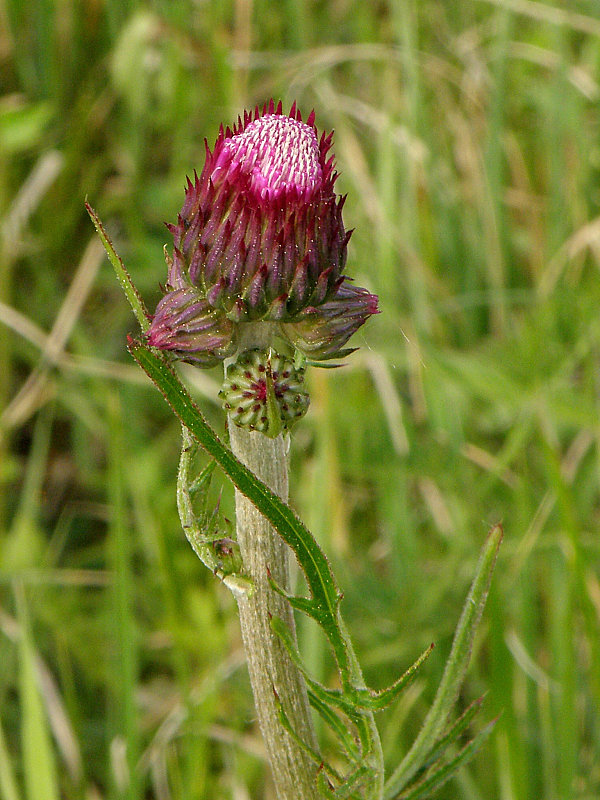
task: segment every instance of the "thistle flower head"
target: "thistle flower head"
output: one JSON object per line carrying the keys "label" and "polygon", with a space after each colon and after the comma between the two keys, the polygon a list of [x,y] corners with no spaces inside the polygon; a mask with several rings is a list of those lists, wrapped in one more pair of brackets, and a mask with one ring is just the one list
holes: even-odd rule
{"label": "thistle flower head", "polygon": [[333,134],[318,136],[312,112],[304,123],[294,103],[288,116],[272,102],[252,114],[246,112],[233,128],[221,129],[213,151],[206,146],[206,161],[200,176],[188,181],[185,202],[176,224],[168,226],[174,238],[173,258],[169,260],[167,290],[150,327],[148,339],[152,346],[173,351],[180,357],[206,366],[227,357],[235,348],[237,327],[246,322],[260,320],[276,322],[279,334],[317,359],[337,356],[348,338],[377,308],[377,297],[353,288],[343,275],[349,238],[342,221],[343,198],[335,194],[334,158],[329,153]]}

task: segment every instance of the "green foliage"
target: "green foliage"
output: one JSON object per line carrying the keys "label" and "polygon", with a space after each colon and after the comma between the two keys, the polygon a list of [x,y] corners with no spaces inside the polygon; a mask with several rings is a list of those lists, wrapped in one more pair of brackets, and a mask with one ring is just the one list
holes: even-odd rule
{"label": "green foliage", "polygon": [[[214,433],[164,357],[143,344],[131,342],[129,351],[155,384],[185,428],[216,462],[239,490],[254,503],[293,551],[302,569],[311,594],[310,598],[288,598],[293,607],[302,611],[318,623],[330,643],[338,666],[342,688],[336,699],[356,727],[361,745],[360,759],[356,768],[361,770],[362,783],[373,784],[384,766],[376,761],[378,739],[370,712],[373,701],[370,693],[361,688],[362,677],[340,616],[339,605],[341,598],[328,562],[316,541],[290,508],[285,504],[224,446]],[[275,628],[291,653],[293,649],[283,627]],[[251,584],[235,585],[226,576],[233,591],[251,591]],[[319,699],[328,703],[332,695],[324,690]],[[316,685],[311,684],[311,688],[316,694]],[[234,575],[238,581],[244,575]]]}
{"label": "green foliage", "polygon": [[[310,370],[311,410],[292,435],[293,505],[328,555],[344,596],[343,609],[369,686],[389,686],[434,640],[436,647],[395,705],[377,715],[389,774],[403,760],[431,708],[486,530],[502,519],[506,537],[469,671],[456,703],[460,713],[487,689],[486,714],[499,717],[492,739],[436,796],[494,800],[498,797],[590,800],[600,794],[600,697],[598,419],[597,365],[600,350],[598,257],[600,24],[595,0],[526,2],[235,3],[231,0],[58,3],[6,0],[0,27],[0,561],[0,788],[24,796],[15,578],[23,585],[33,647],[54,681],[62,725],[50,727],[60,793],[69,798],[122,796],[126,697],[133,690],[141,794],[176,800],[263,796],[267,790],[243,668],[233,599],[189,552],[175,509],[179,424],[124,351],[124,337],[135,326],[110,269],[101,264],[82,201],[92,198],[150,310],[166,275],[161,250],[182,203],[185,175],[201,165],[203,136],[214,142],[219,123],[273,94],[315,111],[321,127],[334,127],[340,191],[347,192],[346,223],[355,229],[348,258],[357,282],[380,294],[382,311],[352,343],[360,347],[342,370]],[[124,688],[116,646],[115,537],[107,391],[120,397],[126,463],[122,520],[129,550],[121,603],[133,623],[132,686]],[[308,673],[323,686],[335,686],[335,665],[316,625],[299,614],[300,649]],[[184,373],[194,400],[216,431],[224,425],[216,400],[220,375]],[[321,751],[331,766],[341,728],[321,705]],[[472,723],[442,755],[451,763],[482,723]],[[232,495],[225,487],[219,511],[232,518]],[[42,714],[58,720],[44,683]]]}
{"label": "green foliage", "polygon": [[[284,596],[294,609],[313,619],[322,630],[332,649],[338,669],[341,690],[328,689],[310,678],[297,649],[290,629],[278,618],[272,617],[273,629],[282,640],[292,661],[304,675],[313,706],[336,734],[350,764],[350,772],[343,776],[297,736],[281,705],[280,717],[284,726],[308,751],[329,781],[323,788],[326,796],[359,800],[363,797],[391,800],[405,787],[411,785],[414,776],[427,770],[427,777],[419,782],[416,796],[422,796],[446,781],[458,767],[467,761],[485,739],[491,728],[464,747],[454,759],[438,764],[440,755],[464,728],[458,723],[440,740],[443,729],[467,669],[475,634],[484,607],[502,533],[499,525],[493,529],[481,554],[479,564],[456,631],[453,644],[435,700],[410,750],[380,793],[384,769],[373,713],[389,706],[414,678],[429,650],[400,678],[387,689],[375,692],[365,687],[362,673],[340,613],[341,596],[329,565],[316,540],[285,503],[265,485],[219,440],[188,393],[165,355],[142,343],[130,340],[129,351],[156,386],[182,424],[182,446],[178,482],[178,507],[183,529],[196,554],[235,594],[252,592],[252,581],[243,575],[243,562],[235,568],[224,568],[214,550],[215,543],[223,540],[220,531],[213,532],[219,507],[208,513],[208,491],[214,462],[219,465],[238,490],[251,500],[295,554],[310,592],[309,598],[290,595],[272,581],[272,588]],[[123,289],[143,330],[147,329],[148,317],[138,292],[94,211],[86,205]],[[195,479],[189,473],[194,439],[213,459]],[[359,747],[349,744],[349,734],[334,713],[339,710],[344,713],[358,737]],[[201,492],[201,509],[195,511],[191,499],[192,488]]]}

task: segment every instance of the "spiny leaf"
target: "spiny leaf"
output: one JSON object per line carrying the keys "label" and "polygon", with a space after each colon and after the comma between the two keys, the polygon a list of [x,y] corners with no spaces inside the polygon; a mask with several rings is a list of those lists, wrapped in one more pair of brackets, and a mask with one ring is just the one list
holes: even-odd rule
{"label": "spiny leaf", "polygon": [[109,259],[114,267],[117,278],[131,306],[141,328],[142,332],[146,332],[150,326],[150,316],[139,293],[121,259],[117,253],[97,214],[86,200],[85,206],[98,233],[101,239]]}
{"label": "spiny leaf", "polygon": [[[352,706],[373,711],[383,710],[393,702],[399,695],[415,678],[418,670],[429,655],[433,648],[433,643],[417,660],[396,682],[386,689],[377,692],[370,689],[357,689],[350,686],[345,689],[345,695],[350,701]],[[289,595],[278,588],[275,582],[270,579],[271,586],[277,591],[288,599],[292,606],[310,616],[318,622],[322,620],[322,612],[318,605],[311,599]],[[289,651],[294,650],[290,655],[305,674],[305,671],[300,662],[300,658],[293,644],[293,640],[288,636],[287,629],[278,624],[278,620],[272,620],[272,626],[284,642]]]}
{"label": "spiny leaf", "polygon": [[443,753],[466,729],[472,720],[480,710],[484,699],[483,695],[471,703],[459,718],[450,727],[444,736],[438,741],[433,749],[427,756],[426,762],[423,766],[427,767],[439,759]]}
{"label": "spiny leaf", "polygon": [[441,762],[441,758],[446,749],[454,743],[479,711],[484,698],[482,697],[470,704],[460,717],[450,727],[444,736],[438,741],[433,749],[426,757],[420,768],[415,774],[411,780],[409,786],[414,787],[421,784],[427,771],[432,775],[432,767],[437,762]]}
{"label": "spiny leaf", "polygon": [[270,620],[271,627],[281,640],[290,658],[296,667],[299,669],[308,685],[313,691],[323,702],[343,710],[346,714],[350,715],[355,712],[355,707],[350,698],[342,691],[338,689],[330,689],[311,678],[303,663],[291,633],[287,625],[278,617],[272,616]]}
{"label": "spiny leaf", "polygon": [[354,739],[351,733],[343,721],[328,703],[324,702],[313,690],[309,688],[308,693],[309,702],[312,708],[314,708],[324,721],[331,729],[344,749],[350,761],[357,761],[360,755]]}
{"label": "spiny leaf", "polygon": [[419,669],[430,654],[434,646],[433,643],[417,660],[396,682],[386,689],[377,692],[368,689],[356,691],[356,706],[374,711],[382,710],[389,706],[399,695],[414,679]]}
{"label": "spiny leaf", "polygon": [[414,784],[406,791],[394,796],[391,800],[423,800],[439,789],[447,780],[453,776],[460,767],[468,763],[488,738],[498,720],[494,719],[481,731],[452,759],[430,771],[426,778]]}
{"label": "spiny leaf", "polygon": [[373,777],[373,770],[365,764],[361,764],[347,777],[341,776],[333,766],[323,760],[320,754],[305,742],[301,738],[293,728],[276,692],[275,699],[281,724],[298,744],[319,767],[320,772],[324,772],[339,784],[332,792],[328,790],[325,796],[347,800],[362,800],[361,795],[356,794],[356,789]]}
{"label": "spiny leaf", "polygon": [[334,788],[323,769],[320,769],[317,774],[317,788],[320,796],[327,800],[331,800]]}
{"label": "spiny leaf", "polygon": [[343,780],[339,774],[331,765],[324,761],[320,753],[313,748],[300,737],[291,724],[288,716],[276,692],[274,692],[276,705],[280,722],[285,729],[301,748],[321,770],[325,770],[325,772],[339,782]]}
{"label": "spiny leaf", "polygon": [[350,685],[343,690],[330,689],[311,678],[303,664],[299,653],[289,629],[279,617],[271,617],[271,626],[280,638],[292,661],[303,675],[309,689],[324,703],[341,710],[348,718],[356,728],[362,752],[361,758],[365,759],[372,754],[372,734],[370,725],[372,718],[369,712],[359,706],[356,701],[356,692]]}
{"label": "spiny leaf", "polygon": [[[271,588],[287,600],[293,608],[305,614],[315,620],[324,630],[326,634],[330,629],[327,624],[328,620],[328,609],[323,607],[318,599],[292,595],[281,588],[272,578],[269,573],[268,577]],[[342,595],[338,593],[337,600],[338,607],[342,599]],[[335,643],[330,638],[331,643],[335,650]]]}
{"label": "spiny leaf", "polygon": [[337,800],[353,800],[353,798],[360,798],[360,795],[355,794],[356,789],[360,789],[365,786],[367,781],[372,780],[373,774],[372,770],[365,765],[361,765],[349,776],[347,777],[341,785],[334,790],[331,796]]}
{"label": "spiny leaf", "polygon": [[481,552],[475,575],[456,630],[450,654],[433,703],[411,748],[385,785],[384,800],[395,798],[419,770],[439,739],[467,668],[476,631],[484,606],[498,550],[503,534],[500,526],[495,526],[490,532]]}

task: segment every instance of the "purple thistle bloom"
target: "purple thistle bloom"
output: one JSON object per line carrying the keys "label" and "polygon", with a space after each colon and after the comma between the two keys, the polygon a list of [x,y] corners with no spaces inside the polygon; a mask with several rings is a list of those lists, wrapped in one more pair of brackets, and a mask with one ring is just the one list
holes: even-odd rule
{"label": "purple thistle bloom", "polygon": [[342,348],[349,338],[377,309],[377,297],[353,286],[343,274],[350,231],[345,231],[341,216],[345,198],[335,195],[334,157],[328,156],[333,134],[317,136],[313,111],[304,123],[294,103],[288,116],[271,100],[261,111],[245,112],[233,129],[221,127],[213,152],[206,146],[206,161],[200,177],[188,181],[185,202],[176,225],[168,226],[174,238],[173,258],[169,262],[167,291],[158,306],[148,333],[149,344],[205,367],[214,364],[235,352],[237,324],[260,319],[277,323],[278,333],[315,360],[326,359],[347,354]]}

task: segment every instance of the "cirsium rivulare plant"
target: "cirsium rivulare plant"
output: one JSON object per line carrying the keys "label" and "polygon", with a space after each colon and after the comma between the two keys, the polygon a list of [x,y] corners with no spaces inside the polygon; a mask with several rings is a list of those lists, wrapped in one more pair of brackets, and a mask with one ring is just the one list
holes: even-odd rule
{"label": "cirsium rivulare plant", "polygon": [[[142,337],[129,343],[129,351],[155,383],[183,425],[183,443],[178,485],[178,505],[184,529],[197,555],[236,594],[259,720],[278,795],[283,800],[323,797],[388,799],[427,797],[469,759],[491,731],[490,724],[464,745],[458,743],[480,704],[473,704],[455,723],[447,722],[465,672],[502,534],[494,527],[485,543],[436,698],[413,745],[386,782],[374,713],[390,704],[415,676],[428,650],[388,689],[377,692],[366,686],[340,611],[341,595],[328,562],[316,541],[287,505],[287,471],[283,435],[309,404],[301,379],[306,364],[346,356],[349,337],[377,310],[377,297],[353,284],[344,273],[349,235],[342,222],[343,200],[334,193],[335,174],[330,135],[318,135],[313,112],[304,123],[294,104],[288,115],[272,102],[239,119],[233,129],[222,128],[212,151],[207,147],[204,170],[188,182],[184,206],[175,225],[169,226],[174,239],[165,292],[153,316],[149,314],[95,212],[87,207],[141,327]],[[222,394],[230,422],[231,450],[213,432],[178,377],[173,363],[179,358],[205,368],[224,361],[226,377]],[[339,688],[331,689],[316,682],[307,672],[297,647],[292,609],[309,616],[319,624],[333,651],[339,674]],[[236,486],[237,537],[220,528],[218,509],[207,510],[207,489],[215,462]],[[336,735],[340,753],[330,762],[321,753],[312,725],[309,703]],[[306,578],[308,597],[292,596],[287,585],[286,553],[280,542],[292,549]],[[194,451],[199,444],[212,460],[199,475],[192,474]]]}

